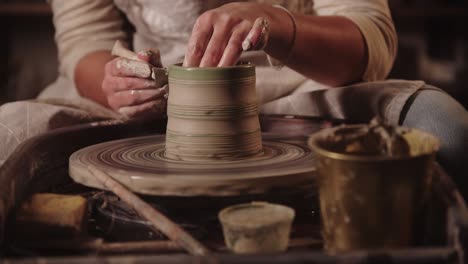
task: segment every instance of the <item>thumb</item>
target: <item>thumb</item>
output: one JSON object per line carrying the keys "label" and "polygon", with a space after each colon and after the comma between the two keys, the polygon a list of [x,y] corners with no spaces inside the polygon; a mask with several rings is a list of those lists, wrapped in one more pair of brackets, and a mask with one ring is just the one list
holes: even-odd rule
{"label": "thumb", "polygon": [[147,62],[153,66],[156,67],[160,67],[162,68],[160,53],[158,49],[150,49],[146,50],[142,50],[137,53],[137,57],[142,60]]}

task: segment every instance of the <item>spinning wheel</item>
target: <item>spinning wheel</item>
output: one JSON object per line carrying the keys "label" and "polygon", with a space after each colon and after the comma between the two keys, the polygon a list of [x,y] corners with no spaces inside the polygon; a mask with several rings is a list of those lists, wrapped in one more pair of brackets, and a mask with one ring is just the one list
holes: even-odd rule
{"label": "spinning wheel", "polygon": [[93,169],[102,170],[135,192],[150,195],[200,196],[225,196],[261,193],[271,191],[277,188],[281,189],[309,184],[313,181],[315,169],[313,163],[313,155],[304,142],[293,138],[282,137],[269,134],[263,134],[263,153],[245,159],[194,161],[186,161],[168,158],[165,154],[165,135],[159,135],[131,138],[107,142],[87,147],[76,152],[70,157],[69,168],[70,176],[77,182],[93,187],[102,188],[89,171]]}

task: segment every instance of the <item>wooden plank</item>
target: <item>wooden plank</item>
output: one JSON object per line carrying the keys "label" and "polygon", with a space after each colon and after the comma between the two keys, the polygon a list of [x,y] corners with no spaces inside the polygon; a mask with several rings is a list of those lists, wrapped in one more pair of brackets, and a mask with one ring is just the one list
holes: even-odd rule
{"label": "wooden plank", "polygon": [[67,263],[87,263],[91,264],[112,263],[138,263],[142,264],[151,263],[165,263],[169,264],[182,263],[223,263],[227,264],[236,263],[273,264],[316,263],[394,263],[434,264],[451,263],[456,263],[456,252],[450,248],[430,248],[428,249],[416,249],[387,252],[358,252],[350,254],[336,255],[327,255],[317,251],[313,252],[292,252],[285,254],[255,255],[243,255],[223,254],[204,257],[199,257],[179,254],[169,255],[148,255],[110,256],[66,257],[17,259],[5,259],[3,263],[13,263],[32,264],[39,263],[44,264]]}
{"label": "wooden plank", "polygon": [[[57,130],[32,139],[22,144],[0,170],[0,228],[4,228],[10,212],[31,193],[45,190],[67,179],[67,170],[68,156],[77,149],[100,142],[132,136],[138,136],[164,132],[164,124],[157,124],[152,126],[133,124],[121,124],[103,123],[98,126],[89,124]],[[387,263],[456,263],[464,249],[455,249],[451,244],[437,248],[416,248],[403,251],[373,252],[355,252],[345,255],[329,256],[317,251],[299,252],[292,251],[281,255],[255,256],[220,255],[215,257],[222,263],[234,263],[242,261],[248,261],[252,263],[302,263],[306,262],[319,263],[348,263],[352,261],[364,262],[368,260],[381,260]],[[162,263],[170,263],[191,262],[203,259],[182,255],[161,256],[129,256],[116,258],[112,257],[73,257],[12,260],[8,263],[80,263],[85,261],[91,263],[106,263],[110,260],[128,262],[132,260],[144,263],[153,263],[158,261]],[[454,185],[452,189],[445,184],[443,179],[451,179],[447,176],[443,176],[442,182],[436,184],[441,190],[437,192],[439,199],[444,199],[457,212],[452,215],[462,215],[466,213],[466,206],[454,195],[457,191]],[[265,127],[287,127],[289,123],[282,120],[283,125],[279,126],[265,122]],[[457,234],[466,236],[466,228],[461,227],[462,232]],[[295,133],[303,133],[298,126]],[[4,234],[5,229],[1,229],[0,234]],[[455,221],[454,225],[458,227],[459,222]],[[293,120],[293,124],[301,123]],[[457,211],[465,209],[465,213]],[[446,228],[444,227],[435,227],[431,228]]]}

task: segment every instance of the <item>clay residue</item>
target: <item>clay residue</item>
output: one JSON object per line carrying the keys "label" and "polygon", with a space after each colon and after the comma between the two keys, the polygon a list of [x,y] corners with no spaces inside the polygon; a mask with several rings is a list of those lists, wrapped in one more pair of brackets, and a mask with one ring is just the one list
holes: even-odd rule
{"label": "clay residue", "polygon": [[248,227],[257,227],[270,225],[279,223],[280,222],[286,222],[291,221],[295,214],[288,208],[281,206],[266,204],[259,202],[253,202],[252,204],[244,206],[240,206],[237,208],[233,208],[225,213],[225,217],[224,220],[232,225]]}
{"label": "clay residue", "polygon": [[119,59],[116,64],[117,69],[121,70],[122,72],[126,74],[133,75],[136,77],[145,78],[150,78],[152,74],[152,68],[149,64],[134,60],[123,59]]}
{"label": "clay residue", "polygon": [[231,212],[229,216],[229,221],[233,223],[240,223],[238,224],[247,223],[253,225],[266,225],[271,223],[276,222],[280,219],[284,218],[284,211],[274,210],[274,208],[258,207],[253,207],[249,208],[244,208],[237,210]]}
{"label": "clay residue", "polygon": [[368,125],[358,129],[341,129],[337,130],[331,135],[327,136],[326,148],[332,151],[347,154],[370,155],[378,155],[392,157],[410,156],[410,146],[404,136],[410,130],[404,128],[386,124],[378,118],[374,118]]}

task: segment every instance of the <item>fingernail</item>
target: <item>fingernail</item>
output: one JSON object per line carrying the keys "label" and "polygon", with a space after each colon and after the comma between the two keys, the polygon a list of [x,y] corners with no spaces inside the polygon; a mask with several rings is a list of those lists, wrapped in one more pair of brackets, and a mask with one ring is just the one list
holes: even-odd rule
{"label": "fingernail", "polygon": [[269,33],[269,21],[264,18],[260,17],[255,20],[255,21],[250,31],[247,36],[247,37],[242,44],[243,51],[248,50],[261,50],[265,48]]}
{"label": "fingernail", "polygon": [[252,46],[250,39],[247,37],[242,43],[242,49],[245,51],[250,50],[250,49]]}
{"label": "fingernail", "polygon": [[153,55],[153,52],[149,50],[141,50],[143,51],[139,51],[137,54],[137,55],[149,58]]}
{"label": "fingernail", "polygon": [[128,117],[132,116],[132,113],[133,115],[135,111],[132,111],[132,108],[126,107],[122,107],[118,109],[118,112],[122,115],[126,117]]}
{"label": "fingernail", "polygon": [[117,60],[116,64],[116,68],[119,69],[121,69],[122,68],[123,60]]}
{"label": "fingernail", "polygon": [[169,89],[167,84],[165,85],[164,86],[160,88],[164,94],[164,99],[165,99],[167,100],[169,96]]}

